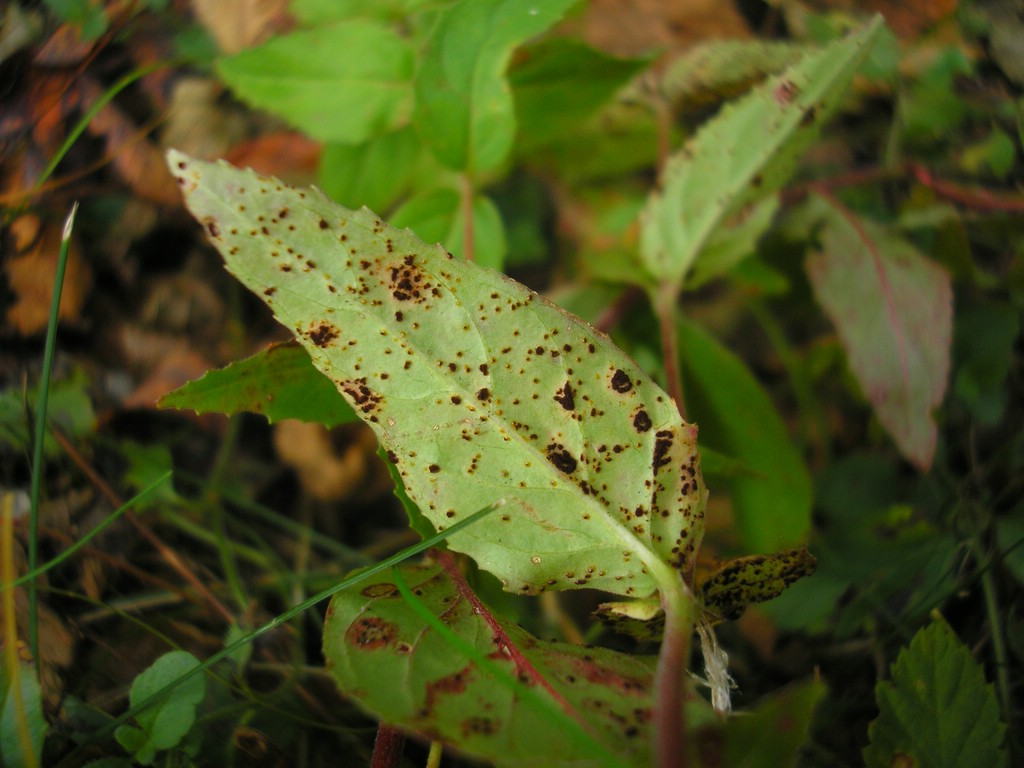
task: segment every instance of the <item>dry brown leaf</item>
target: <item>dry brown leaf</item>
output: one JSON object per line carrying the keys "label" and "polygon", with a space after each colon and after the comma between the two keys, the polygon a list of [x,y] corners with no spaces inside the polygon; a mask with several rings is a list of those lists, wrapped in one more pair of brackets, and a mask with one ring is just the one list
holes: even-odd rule
{"label": "dry brown leaf", "polygon": [[278,177],[293,185],[313,184],[322,148],[320,144],[297,132],[279,132],[261,136],[236,147],[224,158],[229,162],[239,167],[251,167],[259,173]]}
{"label": "dry brown leaf", "polygon": [[[5,316],[5,324],[23,337],[42,332],[47,328],[64,222],[57,221],[42,223],[33,214],[17,218],[10,226],[10,236],[15,246],[15,254],[4,261],[3,267],[10,289],[15,297]],[[59,310],[59,322],[75,325],[81,321],[81,312],[92,284],[91,270],[83,260],[76,238],[72,237]]]}
{"label": "dry brown leaf", "polygon": [[190,381],[199,378],[212,367],[211,363],[198,353],[185,347],[183,342],[172,337],[153,334],[145,334],[141,331],[131,332],[126,328],[122,338],[128,348],[128,356],[132,358],[131,349],[155,338],[160,340],[166,348],[161,353],[148,377],[126,398],[122,405],[126,408],[155,408],[159,398]]}
{"label": "dry brown leaf", "polygon": [[210,34],[224,53],[232,54],[259,44],[274,34],[287,30],[292,24],[286,13],[289,0],[191,0],[197,18]]}
{"label": "dry brown leaf", "polygon": [[362,481],[366,472],[366,459],[360,450],[346,450],[339,456],[333,452],[328,431],[321,425],[291,420],[286,420],[277,424],[274,433],[274,445],[281,460],[294,469],[304,490],[314,498],[325,501],[339,500],[349,496]]}
{"label": "dry brown leaf", "polygon": [[578,20],[569,23],[572,28],[581,25],[578,30],[586,42],[600,49],[619,56],[631,56],[656,50],[669,50],[687,46],[701,40],[712,38],[749,38],[751,33],[745,21],[732,4],[718,0],[592,0]]}
{"label": "dry brown leaf", "polygon": [[[168,172],[162,151],[147,140],[143,131],[112,102],[100,109],[87,126],[89,133],[105,138],[108,156],[119,174],[137,195],[151,201],[170,206],[180,205],[180,195],[176,184]],[[83,78],[78,84],[85,103],[90,105],[104,95],[104,89],[90,78]]]}
{"label": "dry brown leaf", "polygon": [[242,113],[225,107],[220,98],[224,90],[222,85],[212,78],[194,77],[182,77],[173,85],[168,118],[162,129],[161,142],[165,148],[174,148],[197,157],[211,159],[223,157],[231,147],[240,142],[248,131],[248,125]]}

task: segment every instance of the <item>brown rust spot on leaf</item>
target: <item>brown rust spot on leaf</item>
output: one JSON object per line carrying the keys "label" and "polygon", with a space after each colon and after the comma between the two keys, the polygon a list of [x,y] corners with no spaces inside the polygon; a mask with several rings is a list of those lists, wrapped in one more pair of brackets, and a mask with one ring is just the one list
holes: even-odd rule
{"label": "brown rust spot on leaf", "polygon": [[671,462],[668,455],[672,447],[674,434],[669,430],[661,430],[656,433],[656,438],[652,462],[653,470],[656,473],[663,466]]}
{"label": "brown rust spot on leaf", "polygon": [[619,368],[614,373],[611,380],[611,386],[614,391],[621,393],[625,393],[629,391],[633,388],[633,383],[627,374]]}
{"label": "brown rust spot on leaf", "polygon": [[548,459],[557,469],[566,474],[571,474],[576,470],[578,463],[576,459],[560,443],[552,443],[547,446],[546,450]]}
{"label": "brown rust spot on leaf", "polygon": [[366,597],[375,598],[379,598],[392,597],[400,593],[394,584],[386,583],[377,583],[369,586],[361,590],[360,594]]}
{"label": "brown rust spot on leaf", "polygon": [[637,432],[644,433],[650,430],[653,425],[647,411],[641,408],[634,416],[632,423]]}
{"label": "brown rust spot on leaf", "polygon": [[425,708],[428,713],[432,712],[436,706],[440,697],[449,694],[461,694],[467,689],[470,679],[470,668],[467,667],[455,673],[428,683],[426,687]]}
{"label": "brown rust spot on leaf", "polygon": [[428,301],[430,297],[436,297],[440,295],[438,290],[429,279],[429,274],[415,263],[415,256],[409,255],[404,258],[401,263],[391,268],[390,275],[389,291],[394,298],[399,301],[409,301],[416,304],[420,304]]}
{"label": "brown rust spot on leaf", "polygon": [[575,405],[574,400],[574,392],[569,382],[567,380],[554,396],[555,401],[559,403],[565,410],[570,411],[574,410]]}
{"label": "brown rust spot on leaf", "polygon": [[398,637],[398,626],[379,617],[367,616],[359,619],[352,623],[346,633],[345,637],[348,644],[360,650],[379,650],[391,644]]}
{"label": "brown rust spot on leaf", "polygon": [[315,324],[307,333],[308,338],[318,347],[325,348],[340,335],[339,329],[332,324],[322,320],[319,324]]}

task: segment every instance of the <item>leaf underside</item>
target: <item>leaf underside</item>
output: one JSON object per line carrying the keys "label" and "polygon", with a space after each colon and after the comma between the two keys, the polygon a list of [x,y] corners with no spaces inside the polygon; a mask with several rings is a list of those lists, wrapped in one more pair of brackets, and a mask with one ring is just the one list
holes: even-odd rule
{"label": "leaf underside", "polygon": [[315,189],[299,190],[223,163],[205,164],[173,151],[168,156],[189,207],[225,259],[229,270],[266,302],[377,435],[402,478],[409,495],[438,530],[503,497],[509,505],[489,523],[460,532],[448,542],[500,578],[506,589],[522,593],[588,587],[625,595],[649,595],[657,588],[647,564],[658,561],[689,570],[703,531],[704,488],[696,450],[696,427],[683,421],[673,401],[604,335],[504,275],[455,259],[438,246],[427,246],[410,233],[390,227],[368,210],[352,211],[332,202]]}
{"label": "leaf underside", "polygon": [[948,378],[953,314],[951,279],[947,271],[916,249],[911,243],[864,219],[853,220],[829,209],[822,232],[822,251],[808,256],[807,271],[817,299],[836,326],[848,357],[850,366],[881,421],[905,457],[923,470],[929,469],[937,447],[938,427],[931,413],[944,397]]}

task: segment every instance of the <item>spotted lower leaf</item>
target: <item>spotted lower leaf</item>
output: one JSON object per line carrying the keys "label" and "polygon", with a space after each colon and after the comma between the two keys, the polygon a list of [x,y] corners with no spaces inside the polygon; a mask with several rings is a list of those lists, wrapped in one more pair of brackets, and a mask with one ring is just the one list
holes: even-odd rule
{"label": "spotted lower leaf", "polygon": [[331,602],[324,629],[324,652],[328,669],[345,692],[384,721],[435,739],[458,745],[459,750],[507,766],[627,766],[651,764],[649,729],[654,658],[536,639],[520,627],[482,610],[468,590],[460,590],[440,565],[404,566],[399,574],[421,609],[428,611],[427,622],[400,593],[394,573],[386,573],[352,591],[340,592]]}
{"label": "spotted lower leaf", "polygon": [[391,228],[366,208],[355,212],[332,202],[315,189],[299,190],[223,163],[205,164],[172,151],[168,158],[190,208],[235,275],[266,302],[377,435],[410,495],[437,530],[503,497],[509,505],[489,523],[457,533],[448,543],[500,578],[506,589],[522,593],[589,587],[623,595],[648,596],[664,581],[665,564],[689,572],[702,535],[706,493],[699,469],[695,427],[683,421],[673,401],[603,334],[503,275],[453,258],[438,246],[427,246],[408,231]]}

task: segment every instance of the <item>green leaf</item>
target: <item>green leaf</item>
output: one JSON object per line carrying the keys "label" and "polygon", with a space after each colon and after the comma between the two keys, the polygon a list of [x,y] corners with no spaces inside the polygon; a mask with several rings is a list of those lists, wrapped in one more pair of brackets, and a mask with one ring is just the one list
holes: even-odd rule
{"label": "green leaf", "polygon": [[869,727],[870,744],[864,751],[865,762],[871,768],[901,764],[932,768],[987,768],[1006,764],[1001,747],[1006,727],[999,721],[999,708],[992,686],[985,681],[983,670],[945,622],[940,619],[918,632],[908,647],[902,650],[892,669],[892,680],[879,682],[875,690],[880,715]]}
{"label": "green leaf", "polygon": [[423,139],[441,163],[453,169],[474,174],[495,168],[505,160],[512,146],[516,127],[513,101],[505,71],[511,52],[516,46],[550,28],[576,0],[548,0],[542,3],[525,3],[520,0],[461,0],[442,13],[424,51],[415,82],[416,104],[413,120]]}
{"label": "green leaf", "polygon": [[574,136],[579,125],[609,101],[633,77],[650,64],[650,58],[618,59],[596,50],[579,41],[561,38],[540,42],[523,50],[509,71],[509,80],[514,96],[516,117],[520,133],[520,152],[526,153],[557,138]]}
{"label": "green leaf", "polygon": [[318,173],[319,185],[329,197],[345,205],[355,207],[364,205],[376,211],[387,211],[412,184],[422,150],[418,137],[409,125],[358,144],[331,143],[325,146],[321,156]]}
{"label": "green leaf", "polygon": [[356,414],[330,381],[311,364],[308,353],[297,343],[274,344],[265,350],[221,369],[207,372],[204,376],[162,397],[157,404],[162,408],[191,409],[200,414],[213,412],[229,414],[251,412],[263,414],[271,423],[285,419],[295,419],[323,424],[329,428],[356,420]]}
{"label": "green leaf", "polygon": [[[437,189],[412,198],[396,211],[390,220],[393,226],[407,228],[415,232],[426,243],[439,243],[457,257],[465,256],[465,217],[459,196],[455,191],[447,189]],[[473,201],[472,217],[474,252],[474,261],[481,266],[501,270],[507,250],[503,226],[500,214],[491,199],[482,195],[475,195]]]}
{"label": "green leaf", "polygon": [[797,61],[807,50],[804,46],[782,42],[767,42],[760,40],[714,40],[696,45],[670,62],[661,80],[661,88],[667,99],[677,105],[691,108],[721,101],[738,95],[767,76],[778,72]]}
{"label": "green leaf", "polygon": [[774,195],[747,207],[710,237],[706,246],[694,264],[687,281],[687,287],[692,290],[697,288],[715,278],[725,274],[749,256],[753,254],[760,236],[767,230],[779,206],[778,195]]}
{"label": "green leaf", "polygon": [[438,246],[427,246],[409,232],[391,228],[369,211],[349,211],[314,190],[294,190],[275,180],[226,165],[200,163],[172,150],[168,159],[189,207],[223,255],[229,269],[268,304],[372,428],[401,475],[409,495],[437,529],[504,497],[507,509],[490,524],[461,531],[450,539],[452,549],[469,553],[510,591],[525,593],[585,587],[641,596],[679,580],[666,566],[689,568],[702,535],[705,495],[695,446],[696,428],[682,420],[671,398],[604,336],[504,275],[453,258]]}
{"label": "green leaf", "polygon": [[765,602],[781,595],[785,589],[801,578],[813,574],[816,568],[816,560],[804,547],[768,555],[752,555],[727,560],[700,582],[706,611],[717,621],[737,618],[749,605]]}
{"label": "green leaf", "polygon": [[296,32],[272,39],[263,45],[220,60],[217,65],[218,74],[244,101],[276,114],[314,138],[327,142],[362,142],[395,128],[408,118],[412,103],[413,50],[410,44],[387,26],[367,20],[354,20],[341,24]]}
{"label": "green leaf", "polygon": [[515,624],[489,612],[468,590],[459,589],[440,565],[403,566],[400,573],[420,606],[419,612],[401,596],[393,574],[384,574],[354,590],[339,593],[332,600],[324,627],[324,650],[327,666],[340,688],[384,721],[456,745],[460,751],[507,766],[588,766],[649,764],[651,697],[655,659],[602,649],[539,640]]}
{"label": "green leaf", "polygon": [[[135,719],[139,727],[121,726],[115,733],[119,743],[134,754],[137,761],[145,765],[150,764],[157,752],[170,749],[178,745],[191,729],[195,721],[195,709],[205,696],[205,678],[199,674],[186,680],[175,688],[167,697],[140,712]],[[191,654],[184,651],[172,651],[160,657],[146,670],[137,676],[131,687],[130,701],[133,707],[156,693],[191,669],[199,665],[199,661]]]}
{"label": "green leaf", "polygon": [[722,740],[724,751],[721,768],[770,768],[798,764],[796,760],[798,750],[807,737],[815,708],[827,693],[826,685],[817,679],[791,685],[759,702],[756,708],[726,721]]}
{"label": "green leaf", "polygon": [[947,386],[952,330],[952,290],[949,274],[910,244],[885,228],[829,206],[821,233],[822,251],[807,258],[807,270],[816,298],[837,328],[851,368],[882,425],[893,438],[902,454],[924,471],[930,466],[936,448],[937,430],[931,411],[941,403]]}
{"label": "green leaf", "polygon": [[6,663],[0,664],[0,765],[16,768],[40,764],[44,738],[48,726],[43,712],[41,691],[35,666],[19,660],[13,667]]}
{"label": "green leaf", "polygon": [[779,551],[803,543],[809,530],[812,498],[811,480],[804,462],[771,401],[744,363],[691,321],[684,321],[680,328],[682,338],[680,356],[686,378],[686,395],[689,412],[702,426],[702,439],[715,448],[732,457],[751,471],[726,480],[731,493],[739,531],[745,550],[755,552]]}
{"label": "green leaf", "polygon": [[[88,438],[95,433],[95,415],[88,391],[89,383],[87,376],[77,368],[68,379],[51,381],[47,411],[47,422],[56,426],[69,438]],[[26,451],[33,428],[30,416],[34,417],[39,391],[37,386],[28,392],[26,396],[20,386],[0,391],[0,445],[18,452]],[[50,457],[63,453],[63,450],[48,431],[44,438],[44,455]]]}
{"label": "green leaf", "polygon": [[986,425],[994,425],[1000,420],[1007,404],[1007,392],[1005,382],[1014,360],[1013,347],[1020,332],[1020,315],[1009,302],[974,303],[968,299],[965,306],[958,306],[954,321],[954,349],[957,363],[954,384],[955,392],[967,405],[973,417]]}
{"label": "green leaf", "polygon": [[50,11],[61,20],[78,28],[78,33],[82,42],[92,42],[101,36],[109,28],[109,21],[102,5],[94,0],[46,0],[45,4]]}
{"label": "green leaf", "polygon": [[[694,138],[665,164],[660,189],[651,195],[641,219],[640,252],[647,269],[661,282],[679,287],[711,240],[732,217],[750,220],[744,209],[770,196],[788,181],[802,152],[815,140],[823,123],[836,110],[848,84],[883,22],[878,17],[853,35],[812,54],[734,103],[726,104],[715,118],[703,126]],[[756,232],[748,229],[743,240],[756,239]],[[752,220],[766,227],[767,219],[758,215]]]}

